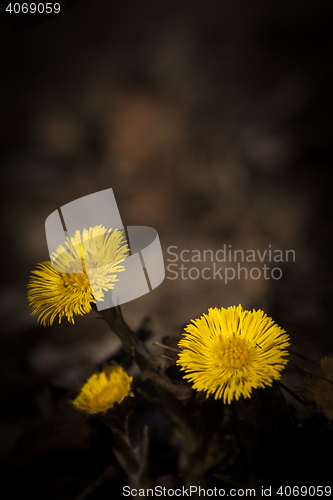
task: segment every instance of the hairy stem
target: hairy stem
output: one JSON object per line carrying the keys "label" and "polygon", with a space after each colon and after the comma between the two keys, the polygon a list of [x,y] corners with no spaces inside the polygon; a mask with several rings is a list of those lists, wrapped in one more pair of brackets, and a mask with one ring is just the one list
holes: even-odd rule
{"label": "hairy stem", "polygon": [[[203,444],[202,438],[193,430],[181,404],[166,390],[154,384],[155,388],[163,402],[164,413],[176,430],[181,442],[181,447],[178,460],[180,472],[184,475],[185,482],[187,486],[195,485],[203,487],[205,484],[205,476],[202,452]],[[124,350],[134,358],[142,372],[149,367],[159,371],[159,369],[156,359],[150,354],[148,350],[126,323],[123,317],[120,307],[118,306],[113,308],[100,311],[96,311],[100,317],[107,322],[110,328],[121,340]]]}

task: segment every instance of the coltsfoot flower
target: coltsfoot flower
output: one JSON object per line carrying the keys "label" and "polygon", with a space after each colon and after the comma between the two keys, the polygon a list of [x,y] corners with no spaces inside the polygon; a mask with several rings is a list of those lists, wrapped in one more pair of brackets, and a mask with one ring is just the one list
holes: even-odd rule
{"label": "coltsfoot flower", "polygon": [[77,230],[73,238],[66,237],[66,248],[61,244],[51,256],[53,264],[49,261],[38,264],[37,269],[33,271],[28,284],[28,298],[29,306],[33,309],[32,314],[39,314],[38,321],[44,326],[52,324],[58,314],[60,323],[63,316],[74,324],[74,315],[82,315],[91,311],[91,304],[104,300],[104,292],[113,289],[115,282],[119,281],[117,274],[126,270],[124,266],[119,264],[127,258],[128,247],[124,239],[123,232],[119,230],[106,230],[104,226],[97,226],[81,232]]}
{"label": "coltsfoot flower", "polygon": [[131,387],[132,379],[123,368],[116,363],[112,363],[114,364],[105,366],[102,372],[93,374],[84,385],[76,399],[74,400],[73,405],[88,412],[89,414],[93,414],[101,412],[105,413],[108,409],[112,408],[115,403],[121,403],[125,397],[134,395],[131,391]]}
{"label": "coltsfoot flower", "polygon": [[234,398],[238,400],[240,396],[247,398],[251,396],[252,389],[272,385],[273,381],[280,379],[282,370],[287,361],[284,357],[288,355],[286,347],[290,345],[289,336],[270,318],[262,310],[254,311],[244,310],[241,305],[227,308],[210,308],[208,314],[204,314],[186,327],[183,337],[178,344],[182,351],[178,356],[177,364],[187,373],[183,377],[194,383],[192,387],[198,391],[205,391],[208,396],[213,393],[215,399],[223,398],[224,403],[230,403]]}
{"label": "coltsfoot flower", "polygon": [[320,366],[317,370],[316,374],[329,380],[332,381],[332,383],[315,376],[313,376],[302,384],[300,388],[300,393],[307,401],[316,403],[320,408],[322,412],[328,419],[331,424],[333,420],[333,357],[325,357],[321,359]]}

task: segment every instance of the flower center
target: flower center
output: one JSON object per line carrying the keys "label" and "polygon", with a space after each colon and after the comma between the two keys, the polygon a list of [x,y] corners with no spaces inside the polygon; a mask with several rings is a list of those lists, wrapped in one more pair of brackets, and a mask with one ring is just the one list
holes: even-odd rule
{"label": "flower center", "polygon": [[61,273],[61,278],[62,276],[64,287],[72,291],[76,291],[78,289],[84,291],[88,289],[89,286],[90,288],[90,283],[88,277],[86,273]]}
{"label": "flower center", "polygon": [[87,275],[83,258],[82,254],[81,245],[79,244],[80,255],[81,259],[77,258],[67,266],[68,273],[60,273],[65,288],[75,292],[78,289],[82,291],[86,291],[90,285],[90,283]]}
{"label": "flower center", "polygon": [[81,262],[77,259],[68,266],[68,273],[60,273],[65,287],[70,290],[74,291],[78,289],[82,290],[87,290],[90,285],[88,277],[86,272],[80,272],[81,270],[85,271],[83,260],[81,258]]}
{"label": "flower center", "polygon": [[216,357],[218,363],[228,367],[232,367],[239,368],[244,365],[247,361],[248,357],[248,348],[245,340],[237,335],[233,334],[233,336],[225,338],[221,336],[218,340],[217,344],[217,348]]}

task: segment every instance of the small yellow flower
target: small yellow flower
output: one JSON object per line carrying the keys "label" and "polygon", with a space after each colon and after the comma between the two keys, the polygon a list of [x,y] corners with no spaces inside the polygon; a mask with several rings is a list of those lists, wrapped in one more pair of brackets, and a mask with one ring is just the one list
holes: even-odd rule
{"label": "small yellow flower", "polygon": [[[301,395],[309,402],[315,402],[320,408],[322,412],[328,419],[330,423],[333,421],[333,384],[316,376],[312,376],[309,380],[304,382],[301,386],[300,391]],[[321,359],[320,366],[315,373],[321,377],[323,377],[333,382],[333,357],[325,357]]]}
{"label": "small yellow flower", "polygon": [[114,403],[121,403],[126,396],[134,396],[130,389],[131,389],[132,377],[128,376],[127,372],[120,366],[116,362],[111,365],[107,365],[102,372],[93,374],[88,380],[82,388],[80,393],[73,403],[74,406],[86,410],[89,414],[93,414],[101,412],[105,413],[109,409],[113,407]]}
{"label": "small yellow flower", "polygon": [[33,309],[32,314],[39,314],[38,321],[45,326],[52,323],[58,314],[60,323],[63,316],[74,324],[74,315],[82,315],[91,311],[91,303],[104,300],[104,291],[112,290],[117,279],[117,273],[125,271],[125,267],[119,264],[125,260],[128,250],[127,244],[124,240],[122,230],[107,230],[102,226],[82,230],[82,236],[78,230],[74,236],[66,239],[66,248],[61,245],[51,256],[53,264],[49,261],[38,264],[37,269],[32,272],[28,286],[28,298],[29,306]]}
{"label": "small yellow flower", "polygon": [[227,308],[209,308],[208,315],[204,314],[186,327],[186,332],[178,345],[182,350],[176,363],[187,373],[183,377],[193,382],[193,389],[207,392],[207,396],[213,393],[215,399],[223,398],[224,403],[230,403],[234,397],[237,401],[240,396],[250,397],[253,388],[271,386],[273,381],[281,378],[280,372],[288,361],[282,357],[289,354],[285,349],[290,344],[288,335],[278,326],[261,310],[251,312],[243,309],[240,305]]}

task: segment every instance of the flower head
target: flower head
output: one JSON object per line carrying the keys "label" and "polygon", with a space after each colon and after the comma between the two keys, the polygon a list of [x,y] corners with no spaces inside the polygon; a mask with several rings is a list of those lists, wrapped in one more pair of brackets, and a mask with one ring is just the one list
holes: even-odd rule
{"label": "flower head", "polygon": [[208,314],[204,314],[186,327],[183,337],[178,344],[182,351],[177,362],[186,373],[185,378],[193,382],[193,388],[199,391],[207,391],[207,396],[213,393],[215,399],[223,398],[224,403],[230,403],[234,397],[237,401],[240,396],[250,397],[252,389],[272,384],[273,380],[278,380],[281,376],[280,372],[288,361],[282,357],[288,354],[285,348],[290,345],[288,335],[278,326],[261,310],[251,312],[243,309],[240,305],[227,308],[210,308]]}
{"label": "flower head", "polygon": [[39,313],[38,321],[45,326],[52,323],[58,314],[60,323],[63,315],[74,324],[74,315],[83,314],[90,312],[92,303],[104,300],[104,292],[114,288],[114,284],[118,279],[116,274],[125,271],[125,267],[119,264],[127,257],[128,248],[121,230],[107,230],[102,226],[97,226],[81,232],[77,230],[73,238],[66,237],[65,247],[60,245],[51,256],[52,261],[47,261],[37,265],[37,269],[32,272],[28,286],[28,298],[29,306],[33,309],[32,314]]}
{"label": "flower head", "polygon": [[[320,408],[323,414],[328,418],[329,422],[333,421],[333,361],[333,357],[325,357],[321,359],[320,366],[315,373],[320,376],[313,376],[302,384],[300,390],[301,394],[307,401],[316,403]],[[324,377],[332,382],[331,383],[318,377]]]}
{"label": "flower head", "polygon": [[82,388],[80,393],[73,403],[74,406],[86,410],[89,414],[93,414],[101,412],[104,413],[109,409],[113,407],[114,403],[121,403],[126,396],[134,396],[130,389],[131,389],[131,385],[132,379],[123,368],[116,363],[111,364],[113,365],[107,365],[102,372],[93,374],[88,380]]}

